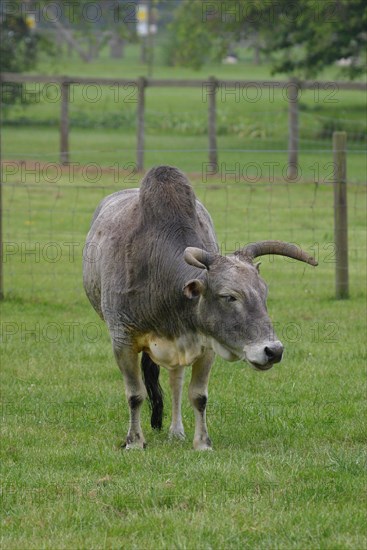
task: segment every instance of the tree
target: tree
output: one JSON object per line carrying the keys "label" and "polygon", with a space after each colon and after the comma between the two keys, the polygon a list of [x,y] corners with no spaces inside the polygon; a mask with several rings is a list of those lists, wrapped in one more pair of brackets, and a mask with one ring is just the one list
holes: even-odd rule
{"label": "tree", "polygon": [[[26,23],[30,14],[34,14],[34,20],[35,28],[29,31],[22,43],[31,39],[35,42],[40,41],[42,36],[49,36],[49,43],[56,42],[58,51],[62,43],[68,44],[70,51],[75,51],[86,64],[97,56],[101,48],[108,42],[112,40],[112,48],[115,56],[119,56],[122,51],[121,45],[125,41],[132,41],[136,40],[135,4],[126,0],[105,0],[101,2],[90,2],[86,0],[81,0],[74,2],[63,0],[31,2],[30,0],[19,0],[0,4],[0,18],[5,26],[16,20],[27,29]],[[5,43],[7,34],[5,33],[3,42]],[[22,70],[27,70],[31,67],[26,67]]]}
{"label": "tree", "polygon": [[184,0],[177,12],[171,27],[171,56],[175,63],[198,68],[211,58],[220,59],[228,45],[242,38],[249,39],[258,36],[263,44],[262,51],[269,55],[274,72],[280,72],[305,77],[314,76],[324,68],[343,58],[348,60],[346,70],[352,79],[363,71],[365,63],[365,51],[367,40],[367,6],[364,0],[266,0],[233,0],[224,2],[223,0]]}
{"label": "tree", "polygon": [[[35,67],[41,43],[45,46],[46,42],[44,38],[37,34],[30,26],[22,15],[2,13],[0,23],[1,40],[0,43],[0,70],[3,72],[13,72],[15,73],[30,70]],[[23,100],[22,93],[23,87],[21,84],[9,83],[1,83],[1,103],[5,105],[11,105]]]}
{"label": "tree", "polygon": [[34,65],[36,60],[38,36],[30,29],[23,17],[12,15],[8,15],[3,17],[0,23],[1,38],[0,45],[0,67],[2,72],[20,72],[31,69]]}
{"label": "tree", "polygon": [[304,77],[314,76],[326,67],[333,64],[343,58],[349,61],[345,70],[352,79],[363,72],[365,61],[365,50],[367,43],[367,5],[364,0],[335,0],[331,2],[322,0],[303,0],[299,3],[283,0],[283,10],[275,15],[275,20],[277,31],[267,38],[267,51],[275,52],[279,58],[273,62],[274,72],[297,73]]}
{"label": "tree", "polygon": [[122,46],[125,41],[133,42],[136,38],[134,11],[135,5],[127,0],[106,0],[94,3],[87,0],[81,0],[73,3],[68,0],[59,0],[52,3],[50,8],[54,10],[55,16],[49,19],[48,24],[56,29],[60,37],[67,43],[71,50],[76,52],[86,64],[98,56],[100,50],[108,41],[110,44],[112,57],[122,57]]}
{"label": "tree", "polygon": [[[177,10],[172,23],[168,26],[169,30],[169,34],[166,45],[166,50],[164,53],[166,60],[169,65],[178,65],[191,67],[197,69],[212,59],[216,59],[223,55],[227,47],[226,41],[218,19],[210,19],[206,21],[202,21],[205,6],[205,2],[201,0],[184,0]],[[216,32],[218,28],[222,31],[221,35],[216,38]]]}

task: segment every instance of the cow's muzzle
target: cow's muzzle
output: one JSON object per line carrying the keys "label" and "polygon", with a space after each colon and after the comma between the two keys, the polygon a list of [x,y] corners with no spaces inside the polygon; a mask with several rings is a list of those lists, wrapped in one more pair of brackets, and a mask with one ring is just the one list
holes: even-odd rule
{"label": "cow's muzzle", "polygon": [[282,344],[279,342],[275,342],[265,347],[264,351],[269,363],[274,364],[280,362],[282,358],[283,352],[284,349]]}
{"label": "cow's muzzle", "polygon": [[263,348],[258,349],[256,354],[259,358],[251,357],[247,357],[247,359],[250,363],[256,370],[265,371],[270,369],[275,364],[280,362],[282,358],[284,348],[280,341],[273,341],[275,342],[270,342]]}

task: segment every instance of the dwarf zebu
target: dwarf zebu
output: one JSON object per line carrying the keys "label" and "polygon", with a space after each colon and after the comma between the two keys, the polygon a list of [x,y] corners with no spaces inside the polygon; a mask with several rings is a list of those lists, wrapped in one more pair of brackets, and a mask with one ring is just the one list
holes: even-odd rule
{"label": "dwarf zebu", "polygon": [[[196,198],[188,179],[176,167],[160,166],[149,171],[143,179],[140,188],[120,191],[105,198],[95,212],[84,251],[83,265],[85,290],[92,305],[106,323],[110,332],[114,354],[123,375],[130,412],[130,424],[126,440],[126,448],[144,448],[145,442],[140,423],[140,407],[148,393],[152,409],[151,426],[160,429],[162,425],[163,401],[158,378],[160,365],[168,368],[172,399],[172,421],[169,434],[183,439],[184,433],[181,415],[181,398],[185,366],[192,365],[189,397],[195,413],[194,448],[198,450],[212,449],[206,425],[207,388],[210,370],[216,353],[227,361],[247,360],[256,370],[267,370],[282,359],[283,346],[276,337],[266,310],[267,286],[259,275],[258,265],[253,265],[253,259],[264,254],[279,254],[317,265],[315,260],[294,245],[277,241],[264,241],[251,244],[229,256],[220,255],[210,215]],[[142,352],[143,383],[138,360],[138,352]]]}

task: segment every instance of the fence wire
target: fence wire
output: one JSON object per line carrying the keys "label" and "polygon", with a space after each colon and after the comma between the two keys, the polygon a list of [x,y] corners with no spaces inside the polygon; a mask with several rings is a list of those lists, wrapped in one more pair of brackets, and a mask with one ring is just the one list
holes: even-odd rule
{"label": "fence wire", "polygon": [[[94,209],[103,197],[122,188],[137,187],[141,176],[132,184],[116,182],[107,173],[103,184],[87,185],[77,180],[72,184],[20,183],[16,181],[5,183],[3,189],[4,288],[6,296],[34,300],[48,300],[61,304],[86,302],[82,285],[81,261],[84,244]],[[227,254],[250,242],[267,239],[277,239],[297,243],[318,259],[320,265],[316,269],[282,258],[264,257],[262,270],[273,286],[283,285],[315,295],[332,295],[334,286],[335,250],[333,231],[333,186],[316,183],[265,182],[227,181],[223,182],[215,176],[204,182],[198,173],[191,178],[197,196],[209,210],[214,222],[221,252]],[[350,184],[348,191],[349,213],[349,250],[352,287],[365,277],[366,253],[366,186]]]}

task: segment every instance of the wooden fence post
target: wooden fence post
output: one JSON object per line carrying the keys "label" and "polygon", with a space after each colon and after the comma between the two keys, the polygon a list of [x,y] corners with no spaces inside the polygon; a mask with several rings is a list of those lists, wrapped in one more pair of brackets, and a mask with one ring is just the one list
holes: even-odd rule
{"label": "wooden fence post", "polygon": [[3,270],[3,245],[4,247],[3,238],[3,221],[2,196],[3,184],[2,177],[2,173],[3,171],[1,169],[0,180],[0,301],[4,299],[4,293]]}
{"label": "wooden fence post", "polygon": [[[3,197],[3,168],[4,167],[0,166],[0,301],[4,300],[4,287],[3,272],[4,274],[3,267],[3,245],[4,247],[3,238],[3,203],[2,205]],[[0,81],[0,107],[2,112],[3,91],[2,86],[1,79]],[[1,153],[2,151],[2,136],[0,132],[0,162],[2,159]]]}
{"label": "wooden fence post", "polygon": [[68,81],[64,81],[60,84],[61,90],[61,105],[60,128],[60,163],[64,165],[69,164],[69,89],[70,85]]}
{"label": "wooden fence post", "polygon": [[346,132],[333,132],[333,139],[334,178],[334,238],[336,250],[336,299],[343,299],[349,297],[348,249],[348,233],[347,210],[347,191],[346,168],[346,148],[347,136]]}
{"label": "wooden fence post", "polygon": [[217,81],[214,76],[209,77],[209,82],[210,86],[208,90],[209,105],[208,106],[208,127],[209,149],[209,170],[213,173],[217,171],[218,157],[217,148],[216,125],[216,99]]}
{"label": "wooden fence post", "polygon": [[288,102],[288,173],[287,175],[289,180],[296,180],[298,177],[298,140],[299,142],[298,133],[298,100],[299,84],[297,79],[291,79],[287,86],[288,94],[287,92]]}
{"label": "wooden fence post", "polygon": [[146,81],[144,77],[140,77],[137,84],[138,90],[137,118],[137,170],[141,172],[144,168],[144,154],[145,132],[145,93]]}

